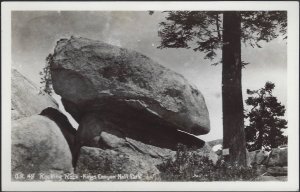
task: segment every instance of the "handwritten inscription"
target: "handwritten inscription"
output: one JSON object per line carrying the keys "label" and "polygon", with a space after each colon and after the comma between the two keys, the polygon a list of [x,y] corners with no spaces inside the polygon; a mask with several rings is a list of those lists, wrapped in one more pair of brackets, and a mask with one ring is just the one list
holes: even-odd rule
{"label": "handwritten inscription", "polygon": [[124,174],[108,175],[96,174],[86,173],[82,174],[68,173],[63,174],[47,173],[30,173],[26,174],[19,172],[14,174],[14,179],[20,181],[28,181],[43,180],[47,180],[68,181],[91,181],[112,180],[141,180],[143,175],[141,174]]}

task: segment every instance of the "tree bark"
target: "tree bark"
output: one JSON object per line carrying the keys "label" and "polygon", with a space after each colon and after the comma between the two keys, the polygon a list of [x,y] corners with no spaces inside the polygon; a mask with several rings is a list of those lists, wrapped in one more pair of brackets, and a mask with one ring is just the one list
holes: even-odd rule
{"label": "tree bark", "polygon": [[244,128],[243,103],[242,93],[241,76],[242,67],[241,60],[241,21],[240,12],[229,11],[223,13],[223,40],[224,44],[222,49],[222,57],[223,61],[222,70],[222,76],[223,120],[223,149],[229,149],[229,155],[225,156],[225,160],[232,164],[236,164],[242,166],[246,166],[246,148]]}
{"label": "tree bark", "polygon": [[219,41],[221,41],[221,35],[220,31],[219,27],[220,29],[219,24],[219,14],[216,14],[215,18],[216,16],[215,20],[216,18],[216,24],[218,36]]}

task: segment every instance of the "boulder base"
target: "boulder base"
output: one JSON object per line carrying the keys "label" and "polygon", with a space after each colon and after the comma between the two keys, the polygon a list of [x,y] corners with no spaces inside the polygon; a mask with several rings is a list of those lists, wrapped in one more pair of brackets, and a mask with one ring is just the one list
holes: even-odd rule
{"label": "boulder base", "polygon": [[[128,153],[116,152],[118,151],[108,149],[104,150],[99,148],[87,147],[81,147],[80,154],[77,165],[76,172],[82,175],[86,174],[90,174],[99,176],[96,180],[112,180],[123,181],[130,180],[128,181],[141,180],[151,180],[151,181],[159,179],[159,172],[154,163],[150,159],[143,156],[137,154],[133,155]],[[89,180],[89,178],[86,179]]]}
{"label": "boulder base", "polygon": [[[82,146],[98,147],[102,148],[106,146],[101,146],[102,143],[111,146],[113,145],[110,142],[116,139],[120,140],[128,138],[138,141],[142,143],[160,148],[165,148],[175,150],[179,142],[190,147],[194,147],[201,148],[205,142],[198,138],[194,136],[180,131],[174,130],[166,126],[165,129],[158,131],[154,131],[156,128],[156,126],[164,125],[163,122],[157,125],[154,123],[144,124],[144,122],[138,119],[130,118],[124,119],[117,115],[104,113],[89,113],[84,116],[80,122],[78,130],[76,134],[75,140],[77,151]],[[110,138],[111,140],[106,139],[103,131],[117,137],[115,138]],[[100,143],[98,142],[101,135],[102,140]]]}

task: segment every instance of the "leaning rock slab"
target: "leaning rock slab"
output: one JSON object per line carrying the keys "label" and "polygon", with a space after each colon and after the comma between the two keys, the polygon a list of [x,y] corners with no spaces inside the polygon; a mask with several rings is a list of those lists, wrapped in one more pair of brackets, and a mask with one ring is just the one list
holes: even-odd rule
{"label": "leaning rock slab", "polygon": [[146,123],[156,118],[163,120],[173,125],[173,129],[179,129],[192,134],[198,135],[208,133],[210,129],[209,116],[205,101],[201,93],[182,76],[164,67],[147,57],[137,52],[114,46],[98,41],[88,40],[90,39],[72,37],[69,39],[62,39],[58,41],[54,52],[51,64],[51,73],[55,92],[62,96],[63,103],[67,111],[79,122],[83,115],[91,111],[103,111],[117,114],[121,117],[125,114],[130,114],[138,118],[143,118]]}
{"label": "leaning rock slab", "polygon": [[20,172],[24,174],[32,173],[43,174],[49,174],[51,173],[60,174],[73,171],[72,164],[72,158],[70,150],[68,145],[58,126],[52,121],[46,117],[38,115],[33,115],[33,116],[20,119],[12,121],[12,165],[12,178],[15,174]]}
{"label": "leaning rock slab", "polygon": [[42,110],[48,107],[52,107],[53,108],[58,109],[58,105],[54,99],[47,94],[40,90],[36,85],[21,74],[16,70],[14,69],[12,70],[11,85],[11,100],[12,120],[14,120],[25,117],[28,117],[35,114],[39,114]]}

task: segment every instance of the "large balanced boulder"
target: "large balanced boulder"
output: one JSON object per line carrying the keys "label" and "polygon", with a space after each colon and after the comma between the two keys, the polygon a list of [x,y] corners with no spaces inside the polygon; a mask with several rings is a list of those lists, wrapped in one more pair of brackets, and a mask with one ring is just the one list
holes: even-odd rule
{"label": "large balanced boulder", "polygon": [[[72,37],[69,39],[62,39],[58,41],[51,61],[51,73],[55,92],[62,97],[62,101],[67,111],[80,123],[85,114],[95,111],[106,113],[110,113],[120,118],[129,118],[139,120],[145,124],[151,122],[156,125],[150,128],[158,132],[166,127],[176,130],[178,129],[196,135],[204,134],[208,133],[210,129],[209,116],[205,101],[201,93],[182,76],[164,67],[147,57],[137,52],[114,46],[98,41],[81,38]],[[163,123],[163,127],[159,125]]]}
{"label": "large balanced boulder", "polygon": [[18,173],[27,174],[36,173],[37,175],[44,174],[60,174],[73,171],[72,162],[72,156],[68,144],[65,139],[59,127],[53,121],[46,117],[38,115],[32,115],[34,116],[27,117],[12,121],[12,130],[11,134],[12,142],[12,158],[11,156],[12,164],[12,176],[14,179],[14,175]]}
{"label": "large balanced boulder", "polygon": [[58,105],[54,99],[44,92],[37,87],[36,85],[21,74],[15,69],[13,69],[11,75],[12,75],[11,80],[11,105],[12,117],[11,115],[12,120],[14,120],[25,117],[28,117],[35,114],[39,114],[44,109],[48,107],[52,107],[53,108],[58,109]]}

